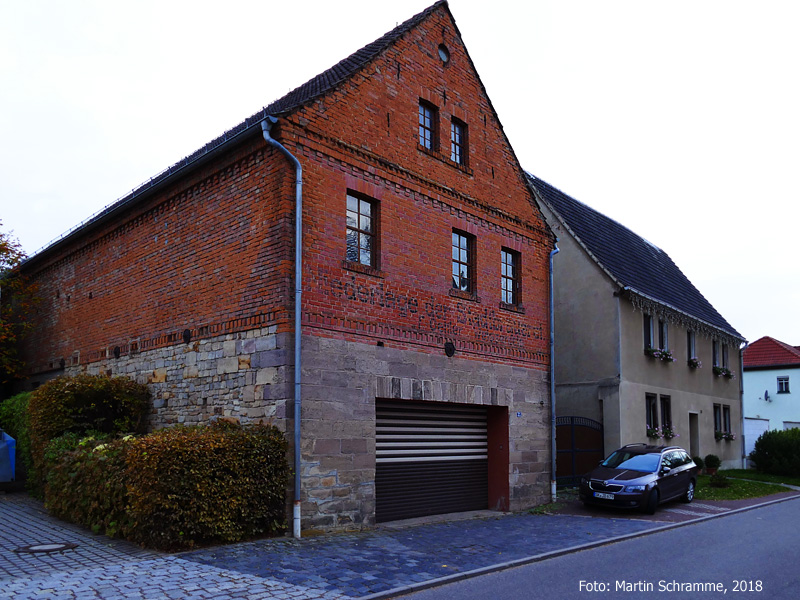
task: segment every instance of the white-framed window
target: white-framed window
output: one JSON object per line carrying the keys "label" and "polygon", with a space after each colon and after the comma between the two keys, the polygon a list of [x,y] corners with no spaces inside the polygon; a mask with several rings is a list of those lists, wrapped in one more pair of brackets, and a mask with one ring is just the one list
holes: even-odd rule
{"label": "white-framed window", "polygon": [[659,349],[664,350],[669,350],[668,329],[668,323],[664,320],[660,319],[658,323],[658,339]]}
{"label": "white-framed window", "polygon": [[467,127],[465,123],[453,117],[451,124],[451,133],[450,137],[451,145],[451,160],[457,164],[462,165],[467,165]]}
{"label": "white-framed window", "polygon": [[436,150],[438,147],[438,138],[437,134],[438,126],[438,109],[433,105],[427,102],[420,100],[419,105],[419,144],[423,147],[429,150]]}
{"label": "white-framed window", "polygon": [[727,433],[731,433],[731,411],[729,405],[713,404],[714,418],[714,424],[715,432]]}
{"label": "white-framed window", "polygon": [[690,329],[687,333],[687,360],[697,357],[696,352],[696,339],[695,332]]}
{"label": "white-framed window", "polygon": [[348,194],[346,198],[346,261],[372,267],[377,267],[376,221],[377,217],[377,203],[372,200]]}
{"label": "white-framed window", "polygon": [[506,248],[501,248],[501,301],[506,304],[511,305],[520,305],[520,253]]}
{"label": "white-framed window", "polygon": [[467,233],[453,229],[452,236],[452,287],[456,290],[475,294],[476,290],[475,279],[475,237]]}
{"label": "white-framed window", "polygon": [[778,393],[790,393],[789,382],[789,376],[777,376],[777,385]]}

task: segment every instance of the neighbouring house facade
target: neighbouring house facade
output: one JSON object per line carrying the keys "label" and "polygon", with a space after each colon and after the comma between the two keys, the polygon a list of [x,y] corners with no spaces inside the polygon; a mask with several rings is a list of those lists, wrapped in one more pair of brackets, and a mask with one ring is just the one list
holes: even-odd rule
{"label": "neighbouring house facade", "polygon": [[[299,438],[299,497],[303,528],[329,530],[361,527],[399,518],[484,508],[518,510],[546,501],[550,492],[549,311],[548,256],[555,242],[470,58],[446,2],[440,1],[235,127],[29,259],[23,269],[38,284],[42,300],[38,322],[24,349],[32,387],[56,375],[85,372],[127,376],[149,384],[154,400],[148,426],[201,423],[223,416],[246,422],[270,420],[286,431],[291,447]],[[299,280],[295,275],[296,169],[284,150],[302,166],[302,266]],[[295,314],[300,317],[300,380],[295,381]],[[293,419],[298,387],[302,418]]]}
{"label": "neighbouring house facade", "polygon": [[767,335],[748,345],[743,354],[743,398],[745,449],[745,455],[749,455],[754,448],[755,442],[762,433],[769,430],[779,430],[800,427],[800,355],[800,347],[789,345]]}
{"label": "neighbouring house facade", "polygon": [[[627,443],[681,444],[694,456],[718,455],[726,466],[741,466],[742,453],[741,440],[740,347],[745,340],[709,303],[665,253],[630,230],[532,175],[528,177],[541,202],[541,207],[558,240],[559,253],[554,257],[554,359],[558,419],[579,418],[582,427],[588,420],[601,426],[604,455]],[[567,454],[568,442],[559,438],[559,473],[569,466],[562,462],[575,456],[577,473],[587,465],[579,465],[581,454]],[[571,430],[559,426],[559,437]]]}

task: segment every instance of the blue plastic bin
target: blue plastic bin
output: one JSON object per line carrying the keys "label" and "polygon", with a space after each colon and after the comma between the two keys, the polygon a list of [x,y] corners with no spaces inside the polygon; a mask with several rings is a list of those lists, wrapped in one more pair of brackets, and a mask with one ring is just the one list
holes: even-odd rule
{"label": "blue plastic bin", "polygon": [[0,431],[0,483],[11,482],[15,480],[15,455],[16,441],[4,432]]}

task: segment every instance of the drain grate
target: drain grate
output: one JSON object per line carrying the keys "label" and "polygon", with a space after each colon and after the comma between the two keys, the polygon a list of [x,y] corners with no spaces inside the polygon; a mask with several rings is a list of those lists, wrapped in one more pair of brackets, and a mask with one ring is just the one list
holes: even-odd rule
{"label": "drain grate", "polygon": [[78,544],[70,543],[49,543],[47,544],[39,544],[27,546],[15,549],[14,552],[21,553],[46,553],[59,552],[76,548]]}

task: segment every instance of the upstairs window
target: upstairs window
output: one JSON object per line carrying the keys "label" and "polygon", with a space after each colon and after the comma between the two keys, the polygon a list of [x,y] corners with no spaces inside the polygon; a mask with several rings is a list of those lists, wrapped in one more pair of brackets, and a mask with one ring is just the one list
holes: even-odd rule
{"label": "upstairs window", "polygon": [[653,316],[645,313],[643,316],[643,323],[644,345],[645,350],[653,348],[654,337]]}
{"label": "upstairs window", "polygon": [[713,340],[712,343],[712,356],[713,366],[718,367],[722,366],[720,363],[721,359],[720,346],[720,342]]}
{"label": "upstairs window", "polygon": [[519,253],[503,248],[501,251],[501,299],[503,303],[511,305],[516,305],[520,304],[520,264]]}
{"label": "upstairs window", "polygon": [[729,366],[728,348],[727,344],[721,344],[722,358],[721,357],[722,363],[722,367],[727,369]]}
{"label": "upstairs window", "polygon": [[659,338],[658,341],[659,345],[659,349],[664,350],[669,350],[668,335],[668,326],[667,322],[663,320],[659,320],[658,327]]}
{"label": "upstairs window", "polygon": [[353,263],[357,263],[371,267],[377,267],[376,238],[376,205],[374,201],[365,199],[347,194],[346,224],[346,260]]}
{"label": "upstairs window", "polygon": [[451,148],[451,153],[450,157],[453,162],[460,165],[466,165],[467,153],[467,127],[465,123],[453,117],[451,124],[451,132],[450,136]]}
{"label": "upstairs window", "polygon": [[778,393],[790,393],[789,382],[789,376],[779,376],[777,379],[777,385]]}
{"label": "upstairs window", "polygon": [[687,332],[687,361],[697,357],[696,352],[696,341],[695,332],[691,330]]}
{"label": "upstairs window", "polygon": [[453,229],[452,238],[452,284],[454,289],[475,294],[475,283],[474,279],[475,263],[475,238],[465,233]]}
{"label": "upstairs window", "polygon": [[437,147],[437,136],[436,136],[438,117],[438,110],[431,104],[420,100],[419,107],[419,144],[429,150],[435,150]]}

